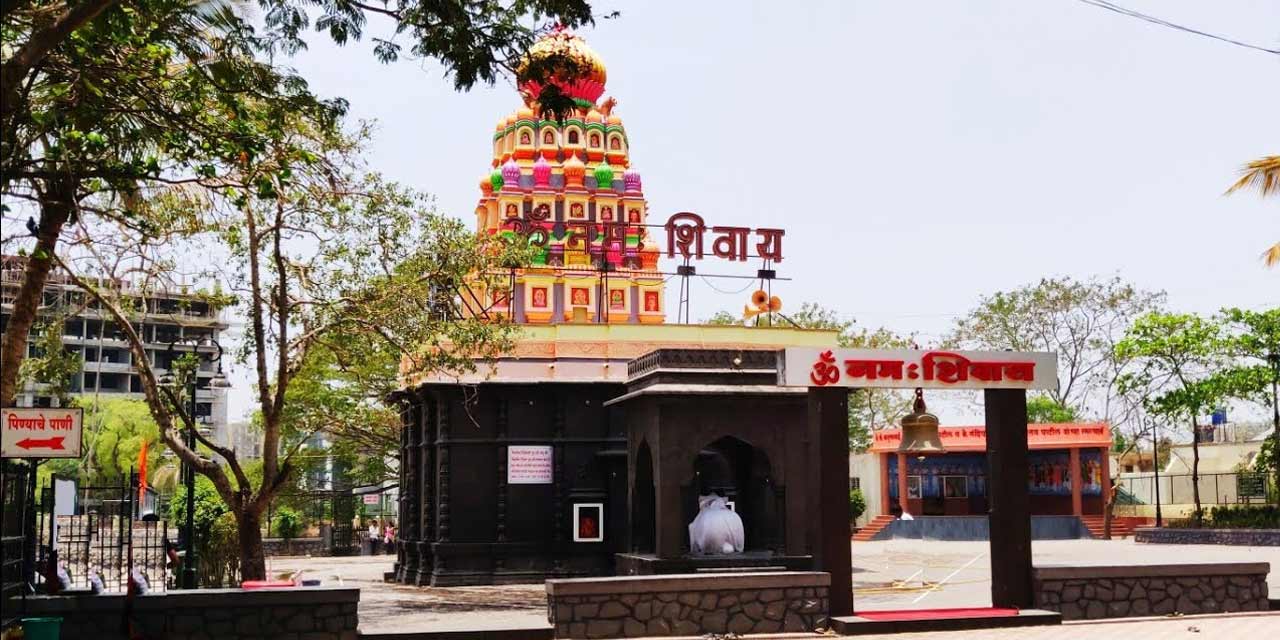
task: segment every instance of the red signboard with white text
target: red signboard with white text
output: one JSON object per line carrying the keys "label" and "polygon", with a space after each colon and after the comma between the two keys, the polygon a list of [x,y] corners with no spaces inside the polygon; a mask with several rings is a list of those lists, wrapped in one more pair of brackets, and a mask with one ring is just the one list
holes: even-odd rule
{"label": "red signboard with white text", "polygon": [[805,347],[785,348],[783,364],[779,371],[779,385],[784,386],[874,388],[982,389],[1053,389],[1057,387],[1057,357],[1054,353],[987,351],[829,349]]}
{"label": "red signboard with white text", "polygon": [[13,408],[3,408],[3,420],[0,426],[0,458],[77,458],[81,456],[82,438],[83,408]]}
{"label": "red signboard with white text", "polygon": [[[1112,443],[1111,431],[1106,423],[1057,423],[1051,424],[1028,424],[1028,448],[1033,450],[1075,448],[1109,448]],[[979,452],[986,450],[986,431],[984,426],[939,427],[939,437],[946,452],[970,451]],[[882,429],[873,432],[872,452],[897,452],[901,443],[901,429]]]}

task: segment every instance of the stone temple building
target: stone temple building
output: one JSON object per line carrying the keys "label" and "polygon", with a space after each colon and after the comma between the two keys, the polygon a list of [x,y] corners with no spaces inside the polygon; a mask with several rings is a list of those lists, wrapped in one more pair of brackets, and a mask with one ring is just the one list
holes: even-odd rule
{"label": "stone temple building", "polygon": [[[442,585],[536,582],[551,577],[606,575],[633,569],[618,566],[617,554],[675,545],[697,506],[696,495],[713,489],[746,500],[737,507],[747,524],[748,548],[765,555],[804,556],[803,532],[782,530],[781,515],[804,516],[804,501],[788,495],[778,481],[785,465],[792,468],[791,492],[804,488],[802,465],[784,437],[768,436],[770,443],[710,435],[703,446],[685,445],[676,463],[650,446],[629,446],[628,424],[638,425],[650,409],[624,399],[665,389],[683,394],[690,384],[728,408],[716,415],[745,424],[735,392],[771,394],[774,351],[785,346],[835,346],[835,332],[748,326],[669,325],[661,259],[669,256],[651,225],[640,173],[632,164],[632,143],[611,99],[605,99],[606,66],[579,36],[557,31],[533,46],[531,56],[567,55],[578,61],[579,73],[555,80],[581,107],[563,121],[541,120],[534,98],[540,86],[522,81],[523,102],[492,133],[492,164],[481,181],[476,230],[486,234],[522,234],[539,248],[531,264],[512,271],[506,285],[485,290],[477,284],[470,311],[513,320],[523,331],[513,351],[465,379],[423,375],[406,381],[393,398],[403,409],[399,547],[395,579],[404,583]],[[744,259],[747,229],[728,228],[734,242],[714,243],[715,253]],[[775,245],[758,251],[780,262],[781,230],[758,230],[772,234]],[[680,419],[696,422],[700,400],[686,397]],[[665,475],[670,492],[653,495],[663,468],[676,468],[681,476]],[[803,408],[803,399],[777,400],[778,411]],[[655,513],[656,503],[680,504],[678,513]],[[682,380],[667,380],[662,372],[677,366]],[[701,237],[679,237],[702,253]],[[651,420],[632,434],[660,427]]]}

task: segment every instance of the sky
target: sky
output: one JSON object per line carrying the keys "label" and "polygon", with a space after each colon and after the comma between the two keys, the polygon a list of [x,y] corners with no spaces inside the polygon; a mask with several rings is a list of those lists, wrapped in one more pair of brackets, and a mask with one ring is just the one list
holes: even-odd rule
{"label": "sky", "polygon": [[[939,338],[983,296],[1051,276],[1119,276],[1145,289],[1166,291],[1171,309],[1208,314],[1228,305],[1257,309],[1280,306],[1280,269],[1264,269],[1259,253],[1280,238],[1280,200],[1263,201],[1252,193],[1222,196],[1245,162],[1280,150],[1280,57],[1161,27],[1071,0],[705,2],[597,2],[599,14],[619,8],[622,16],[578,31],[608,65],[608,88],[628,133],[633,167],[642,174],[653,223],[679,211],[697,211],[709,224],[787,229],[775,290],[788,310],[812,300],[855,319],[860,326],[918,333],[922,346]],[[377,132],[367,157],[370,168],[434,196],[441,211],[472,221],[480,177],[489,170],[493,125],[521,105],[511,81],[458,93],[436,63],[408,60],[384,66],[373,58],[369,41],[338,47],[314,33],[307,51],[287,60],[320,94],[348,98],[353,118],[377,121]],[[1271,48],[1280,48],[1280,3],[1269,1],[1124,0],[1121,4],[1188,26]],[[695,279],[691,315],[695,320],[744,305],[749,293],[724,294]],[[249,386],[238,379],[229,403],[233,419],[250,411]],[[742,283],[722,280],[714,286],[735,291]],[[375,19],[366,35],[387,35]]]}

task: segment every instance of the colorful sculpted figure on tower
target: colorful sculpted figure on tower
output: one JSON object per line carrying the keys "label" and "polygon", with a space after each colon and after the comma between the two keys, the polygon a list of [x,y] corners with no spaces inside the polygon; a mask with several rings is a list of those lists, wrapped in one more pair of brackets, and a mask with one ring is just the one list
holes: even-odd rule
{"label": "colorful sculpted figure on tower", "polygon": [[607,75],[602,59],[581,38],[565,30],[556,30],[531,46],[529,62],[567,58],[573,62],[548,80],[579,106],[563,120],[546,119],[535,100],[543,85],[520,75],[519,88],[525,104],[498,122],[494,132],[492,163],[480,183],[482,195],[476,208],[477,231],[488,234],[504,234],[533,243],[536,251],[531,266],[513,271],[508,305],[485,310],[518,322],[537,324],[573,322],[660,323],[665,321],[663,278],[658,267],[659,250],[648,229],[648,212],[640,175],[632,166],[627,135],[613,97],[602,101]]}

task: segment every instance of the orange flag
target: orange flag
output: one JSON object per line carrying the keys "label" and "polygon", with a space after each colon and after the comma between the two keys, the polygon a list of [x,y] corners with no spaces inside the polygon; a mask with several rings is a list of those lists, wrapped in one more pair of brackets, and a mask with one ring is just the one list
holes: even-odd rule
{"label": "orange flag", "polygon": [[147,455],[148,443],[145,439],[142,444],[139,456],[139,486],[138,503],[139,507],[143,504],[147,487]]}

